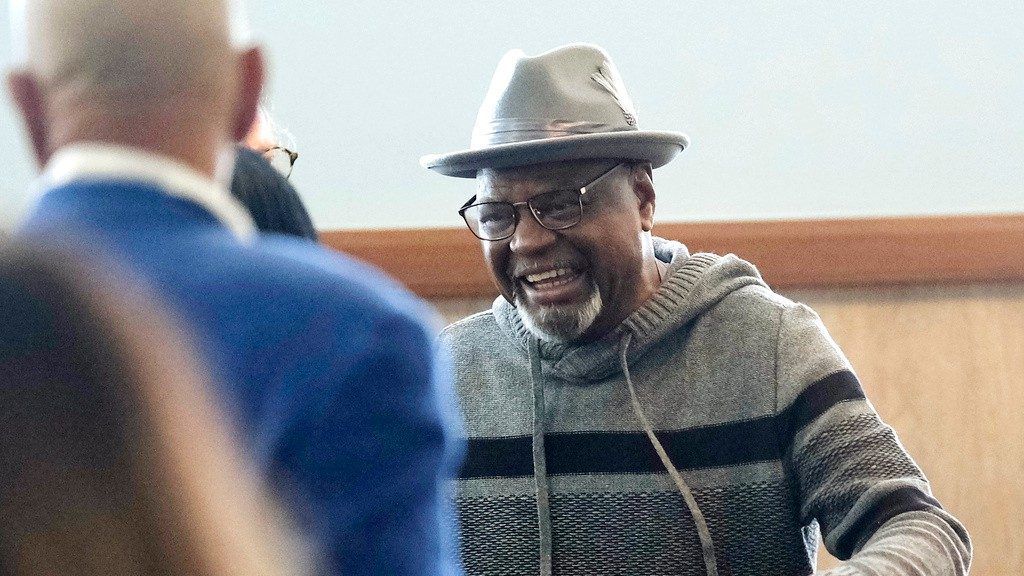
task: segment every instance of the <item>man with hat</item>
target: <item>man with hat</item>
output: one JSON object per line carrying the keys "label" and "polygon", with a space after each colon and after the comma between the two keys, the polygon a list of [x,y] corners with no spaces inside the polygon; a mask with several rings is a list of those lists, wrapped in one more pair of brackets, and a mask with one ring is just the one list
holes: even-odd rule
{"label": "man with hat", "polygon": [[867,401],[854,372],[813,311],[771,292],[752,265],[732,255],[690,254],[684,245],[652,236],[655,196],[651,173],[689,145],[682,133],[639,131],[634,107],[609,56],[597,46],[569,45],[532,58],[513,50],[501,61],[477,118],[470,150],[422,158],[423,166],[450,177],[477,178],[478,192],[459,211],[482,245],[484,257],[501,295],[491,309],[451,325],[441,336],[454,352],[459,395],[469,437],[469,453],[455,485],[463,563],[468,574],[811,574],[821,533],[826,548],[845,562],[831,574],[966,574],[972,549],[966,529],[932,497],[926,478]]}

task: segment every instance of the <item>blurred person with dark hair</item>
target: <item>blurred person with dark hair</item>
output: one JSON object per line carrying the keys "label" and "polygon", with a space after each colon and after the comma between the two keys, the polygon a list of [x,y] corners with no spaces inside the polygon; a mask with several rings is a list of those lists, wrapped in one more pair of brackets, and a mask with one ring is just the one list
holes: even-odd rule
{"label": "blurred person with dark hair", "polygon": [[251,127],[239,144],[257,152],[287,179],[290,178],[294,165],[299,155],[293,151],[294,141],[291,133],[279,126],[273,119],[265,106],[260,105]]}
{"label": "blurred person with dark hair", "polygon": [[349,574],[457,574],[451,512],[443,497],[444,484],[461,458],[462,446],[446,363],[438,355],[429,308],[378,271],[312,243],[280,235],[255,236],[253,220],[227,190],[238,141],[246,134],[258,107],[264,72],[262,52],[248,41],[237,0],[21,0],[11,3],[17,68],[8,76],[8,86],[22,116],[43,175],[38,186],[44,192],[21,230],[24,237],[70,237],[79,249],[112,253],[142,275],[190,332],[235,415],[240,432],[261,467],[312,537],[329,551],[332,571]]}
{"label": "blurred person with dark hair", "polygon": [[267,161],[261,153],[245,147],[239,147],[230,189],[231,193],[250,213],[257,229],[261,232],[286,234],[317,241],[318,236],[310,217],[297,192],[284,175]]}
{"label": "blurred person with dark hair", "polygon": [[13,576],[74,575],[298,575],[311,573],[312,566],[253,476],[209,392],[209,383],[188,344],[165,316],[135,290],[114,295],[114,287],[91,275],[71,257],[52,250],[14,245],[0,251],[0,426],[0,572]]}

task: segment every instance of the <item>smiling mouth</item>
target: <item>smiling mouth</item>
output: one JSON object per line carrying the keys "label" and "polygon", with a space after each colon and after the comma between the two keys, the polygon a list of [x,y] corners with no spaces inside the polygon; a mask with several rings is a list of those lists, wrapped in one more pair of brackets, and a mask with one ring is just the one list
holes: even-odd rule
{"label": "smiling mouth", "polygon": [[538,273],[526,275],[522,278],[533,287],[548,287],[562,285],[572,281],[574,277],[579,273],[569,268],[559,268]]}
{"label": "smiling mouth", "polygon": [[533,303],[540,305],[551,305],[569,303],[584,299],[589,295],[589,284],[585,281],[586,275],[584,271],[567,267],[559,267],[517,277],[525,293]]}

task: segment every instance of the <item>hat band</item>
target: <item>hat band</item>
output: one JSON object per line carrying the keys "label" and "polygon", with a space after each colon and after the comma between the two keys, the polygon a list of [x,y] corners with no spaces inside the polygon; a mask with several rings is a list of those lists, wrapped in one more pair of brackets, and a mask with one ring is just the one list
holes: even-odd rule
{"label": "hat band", "polygon": [[483,126],[477,126],[472,136],[470,148],[477,149],[502,144],[586,134],[627,131],[636,131],[637,127],[624,124],[616,125],[605,123],[582,121],[508,118],[495,120]]}

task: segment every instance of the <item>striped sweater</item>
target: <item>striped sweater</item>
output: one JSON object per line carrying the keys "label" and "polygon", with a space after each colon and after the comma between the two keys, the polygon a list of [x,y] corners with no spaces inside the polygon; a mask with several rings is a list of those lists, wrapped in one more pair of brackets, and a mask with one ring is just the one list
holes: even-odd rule
{"label": "striped sweater", "polygon": [[682,244],[655,239],[655,256],[671,265],[661,289],[603,340],[583,345],[562,345],[541,341],[534,347],[514,307],[499,297],[492,309],[450,325],[441,335],[454,354],[457,388],[469,437],[467,458],[454,486],[463,566],[469,575],[594,575],[701,575],[707,573],[694,516],[642,428],[631,400],[620,356],[624,354],[640,408],[706,520],[718,575],[799,575],[813,573],[819,541],[845,563],[834,574],[966,574],[970,561],[970,542],[964,527],[932,497],[928,483],[893,433],[875,414],[849,364],[812,311],[771,292],[751,265],[733,256],[690,255]]}

